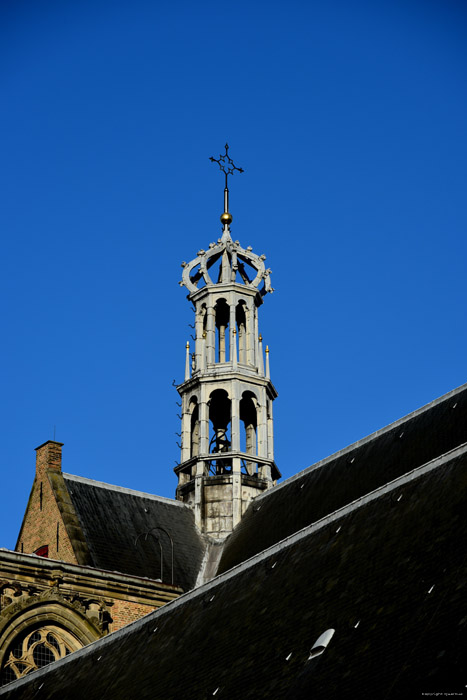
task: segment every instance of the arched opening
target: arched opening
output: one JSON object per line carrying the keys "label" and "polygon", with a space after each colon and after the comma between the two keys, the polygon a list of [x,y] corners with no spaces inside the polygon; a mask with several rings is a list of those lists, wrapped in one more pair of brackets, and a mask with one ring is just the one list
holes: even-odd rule
{"label": "arched opening", "polygon": [[250,259],[239,254],[237,257],[238,272],[243,283],[248,284],[252,282],[256,277],[258,272],[257,268],[253,266]]}
{"label": "arched opening", "polygon": [[217,330],[217,361],[221,363],[229,361],[229,343],[225,341],[228,337],[228,332],[230,312],[229,307],[225,299],[219,299],[215,306],[215,322]]}
{"label": "arched opening", "polygon": [[206,284],[201,267],[200,263],[192,268],[190,275],[190,281],[199,289],[203,288]]}
{"label": "arched opening", "polygon": [[196,397],[191,397],[189,406],[190,418],[190,457],[198,456],[199,452],[200,423],[199,420],[199,409],[198,402]]}
{"label": "arched opening", "polygon": [[[241,432],[240,447],[242,451],[252,455],[257,455],[257,400],[255,395],[251,391],[247,391],[242,394],[242,398],[240,402],[240,419],[243,423],[244,428]],[[256,463],[251,462],[247,462],[247,472],[252,475],[256,472]]]}
{"label": "arched opening", "polygon": [[238,343],[239,361],[241,363],[246,364],[247,360],[247,349],[246,318],[246,306],[244,301],[239,301],[236,307],[236,319]]}
{"label": "arched opening", "polygon": [[[209,404],[210,435],[209,452],[212,454],[220,454],[230,452],[231,446],[231,437],[230,433],[231,421],[231,402],[226,390],[218,389],[211,393]],[[224,459],[220,457],[215,461],[215,472],[218,474],[231,470],[231,460]]]}

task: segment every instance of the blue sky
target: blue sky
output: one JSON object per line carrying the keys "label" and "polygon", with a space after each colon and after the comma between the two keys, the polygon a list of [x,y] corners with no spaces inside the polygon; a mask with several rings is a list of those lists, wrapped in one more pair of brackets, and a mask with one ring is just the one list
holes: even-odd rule
{"label": "blue sky", "polygon": [[271,351],[271,374],[280,396],[275,403],[276,461],[285,478],[467,381],[465,276],[467,211],[467,9],[463,2],[442,1],[212,2],[31,2],[4,0],[0,8],[0,138],[2,354],[0,546],[14,547],[34,475],[35,447],[54,436],[64,444],[63,468],[67,472],[172,497],[176,486],[178,396],[171,382],[183,380],[185,342],[191,333],[192,309],[179,285],[182,262],[219,237],[223,179],[208,157],[219,155],[227,139],[235,163],[246,170],[231,181],[232,237],[266,255],[275,289],[261,309],[261,331]]}

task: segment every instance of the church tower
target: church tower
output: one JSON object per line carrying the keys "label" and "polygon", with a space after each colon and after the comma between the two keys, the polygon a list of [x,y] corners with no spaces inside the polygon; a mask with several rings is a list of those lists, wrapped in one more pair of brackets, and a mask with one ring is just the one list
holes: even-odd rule
{"label": "church tower", "polygon": [[175,497],[194,508],[196,524],[202,532],[216,538],[226,537],[239,522],[250,500],[275,484],[281,475],[274,462],[272,402],[278,396],[269,374],[269,352],[267,347],[264,362],[262,337],[259,332],[258,312],[266,293],[273,291],[270,282],[270,270],[264,267],[265,255],[258,256],[231,239],[230,226],[228,176],[243,170],[234,165],[225,145],[225,154],[210,160],[217,163],[225,176],[224,211],[220,218],[223,226],[222,236],[206,250],[199,250],[196,258],[189,263],[183,263],[183,278],[180,284],[188,289],[195,313],[195,342],[194,353],[187,342],[186,352],[185,381],[177,387],[182,401],[182,429],[181,462],[175,469],[179,481]]}

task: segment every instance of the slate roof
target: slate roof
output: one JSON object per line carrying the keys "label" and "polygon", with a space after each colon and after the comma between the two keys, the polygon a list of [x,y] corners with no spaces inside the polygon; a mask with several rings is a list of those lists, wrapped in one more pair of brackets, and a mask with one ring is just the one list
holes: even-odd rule
{"label": "slate roof", "polygon": [[[135,698],[204,700],[213,696],[218,700],[242,700],[361,699],[419,697],[424,692],[462,693],[465,685],[464,656],[467,639],[466,581],[467,577],[465,504],[467,496],[467,449],[464,445],[328,516],[157,611],[63,659],[1,689],[0,696],[6,700],[121,699]],[[309,660],[309,652],[317,638],[330,627],[336,632],[324,654]]]}
{"label": "slate roof", "polygon": [[[194,587],[205,550],[205,541],[195,526],[193,511],[187,506],[179,502],[67,474],[62,474],[86,541],[90,566],[131,575],[156,579],[162,578],[164,583],[172,583],[171,546],[169,537],[163,532],[153,528],[161,528],[171,535],[174,545],[173,583],[186,591]],[[162,546],[162,573],[160,546]]]}
{"label": "slate roof", "polygon": [[467,383],[416,411],[307,469],[261,495],[251,502],[242,520],[226,542],[218,571],[222,573],[350,502],[419,466],[467,442]]}

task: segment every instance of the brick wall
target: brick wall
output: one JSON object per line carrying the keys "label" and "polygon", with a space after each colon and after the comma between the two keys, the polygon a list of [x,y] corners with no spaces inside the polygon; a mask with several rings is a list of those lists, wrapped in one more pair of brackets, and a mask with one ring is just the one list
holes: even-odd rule
{"label": "brick wall", "polygon": [[135,602],[122,600],[115,600],[111,610],[111,614],[113,621],[111,627],[111,631],[115,631],[128,624],[140,618],[161,606],[159,605],[147,605]]}
{"label": "brick wall", "polygon": [[[36,449],[36,472],[34,482],[15,551],[30,554],[47,544],[49,558],[63,561],[72,564],[80,564],[74,552],[72,543],[66,531],[63,519],[51,481],[55,482],[56,487],[57,478],[61,473],[61,461],[62,443],[48,441]],[[164,585],[162,590],[157,592],[152,589],[149,595],[147,590],[120,592],[115,595],[111,584],[110,589],[100,580],[96,589],[92,582],[93,576],[90,568],[89,579],[85,585],[86,597],[94,597],[98,600],[105,598],[111,602],[109,609],[112,620],[108,631],[115,631],[157,609],[166,602],[180,594],[181,590],[166,591]],[[62,583],[60,589],[63,593],[70,585]],[[72,589],[78,590],[82,585],[71,584]],[[35,576],[40,576],[40,567]],[[58,527],[58,548],[57,545],[57,525]],[[36,559],[38,567],[41,559]]]}
{"label": "brick wall", "polygon": [[27,553],[33,553],[40,547],[48,544],[49,558],[62,560],[71,563],[78,563],[70,540],[68,536],[48,477],[48,473],[61,472],[61,454],[62,444],[54,441],[48,441],[36,449],[36,473],[25,515],[16,547],[16,551]]}

